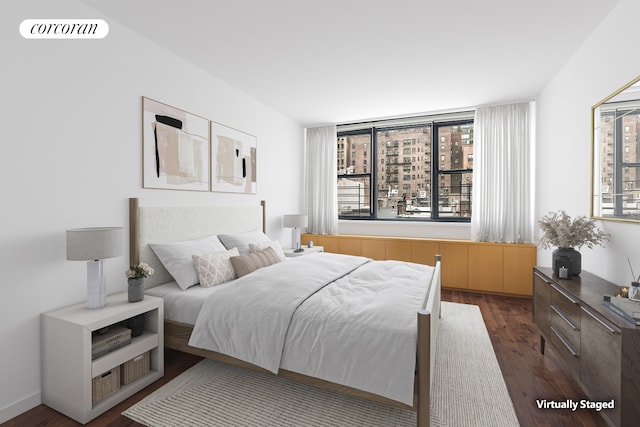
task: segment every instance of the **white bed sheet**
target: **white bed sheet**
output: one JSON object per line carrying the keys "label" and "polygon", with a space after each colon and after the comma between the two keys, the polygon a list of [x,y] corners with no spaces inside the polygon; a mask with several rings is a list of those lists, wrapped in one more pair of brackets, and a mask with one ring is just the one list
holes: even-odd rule
{"label": "white bed sheet", "polygon": [[194,325],[206,298],[217,290],[217,286],[205,288],[198,285],[193,286],[183,291],[175,281],[147,289],[144,293],[164,299],[164,319],[191,325]]}
{"label": "white bed sheet", "polygon": [[207,298],[190,339],[189,345],[229,355],[275,372],[281,368],[342,384],[412,405],[417,337],[416,332],[416,313],[427,295],[433,267],[396,261],[369,262],[366,258],[324,253],[307,255],[288,262],[288,266],[278,264],[262,269],[231,283],[233,287],[221,292],[215,297]]}
{"label": "white bed sheet", "polygon": [[146,294],[164,299],[164,319],[191,325],[195,325],[199,313],[207,297],[212,294],[229,285],[233,284],[235,280],[226,283],[207,288],[197,285],[190,287],[186,290],[182,290],[177,283],[173,281],[144,290]]}

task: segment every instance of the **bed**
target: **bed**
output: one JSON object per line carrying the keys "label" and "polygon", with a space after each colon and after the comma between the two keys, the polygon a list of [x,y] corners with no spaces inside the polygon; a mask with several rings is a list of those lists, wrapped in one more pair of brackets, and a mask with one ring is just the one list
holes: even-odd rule
{"label": "bed", "polygon": [[[265,231],[265,202],[258,205],[226,207],[160,207],[142,206],[136,198],[130,200],[130,259],[149,263],[157,272],[146,280],[147,293],[165,298],[165,347],[252,369],[267,371],[289,379],[417,412],[417,426],[429,426],[432,372],[440,309],[440,257],[436,256],[433,268],[395,261],[373,261],[365,258],[333,254],[317,254],[289,259],[238,278],[231,282],[211,287],[193,286],[182,290],[151,248],[156,242],[182,242],[213,235],[243,233],[249,230]],[[370,305],[384,312],[404,306],[403,313],[390,316],[403,328],[388,320],[378,320],[370,314],[366,322],[352,321],[353,332],[344,327],[349,311],[360,313],[364,308],[344,301],[365,300],[368,296],[393,295],[402,294],[402,298],[391,297],[393,304],[380,305],[375,298]],[[243,331],[251,341],[251,350],[237,350],[235,331]],[[333,304],[338,300],[342,301],[339,310],[317,322],[323,312],[332,312],[318,305],[320,300]],[[385,294],[391,286],[405,286],[407,291]],[[409,311],[409,333],[407,333],[407,303],[417,309]],[[389,323],[389,331],[380,332],[376,325]],[[355,361],[341,365],[333,362],[350,358]],[[383,275],[389,271],[395,272],[393,282]],[[371,289],[361,289],[353,284],[366,283]],[[232,306],[240,291],[244,299]],[[392,379],[407,377],[407,368],[411,377],[393,383]],[[311,324],[321,332],[309,333]],[[261,310],[269,315],[251,315]],[[403,360],[403,363],[389,363],[388,360]],[[287,293],[272,297],[285,288]],[[396,365],[405,370],[396,374]],[[268,316],[271,323],[261,321]],[[307,274],[316,268],[317,274]],[[412,395],[407,398],[407,386]],[[248,322],[236,325],[231,322]]]}

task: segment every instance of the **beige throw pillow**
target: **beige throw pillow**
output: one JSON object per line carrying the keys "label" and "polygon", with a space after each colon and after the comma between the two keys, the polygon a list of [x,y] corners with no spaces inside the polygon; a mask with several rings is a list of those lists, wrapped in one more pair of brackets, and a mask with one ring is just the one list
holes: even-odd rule
{"label": "beige throw pillow", "polygon": [[238,249],[234,248],[233,249],[204,255],[192,255],[193,262],[199,277],[201,287],[210,287],[227,282],[236,278],[235,270],[229,259],[239,254]]}
{"label": "beige throw pillow", "polygon": [[279,258],[275,251],[271,246],[261,251],[231,257],[230,260],[236,273],[237,277],[242,277],[258,269],[280,262]]}

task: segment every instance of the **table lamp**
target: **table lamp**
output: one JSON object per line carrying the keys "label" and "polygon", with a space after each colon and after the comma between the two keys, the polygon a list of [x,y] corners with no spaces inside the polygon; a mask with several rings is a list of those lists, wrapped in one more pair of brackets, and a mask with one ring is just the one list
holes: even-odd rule
{"label": "table lamp", "polygon": [[96,309],[106,306],[106,259],[119,256],[122,254],[123,238],[122,227],[95,227],[93,228],[84,228],[70,229],[66,231],[67,260],[82,261],[87,261],[87,301],[86,305],[88,309]]}
{"label": "table lamp", "polygon": [[283,227],[288,228],[292,228],[292,237],[291,246],[294,250],[294,252],[302,252],[305,250],[301,248],[300,239],[300,228],[308,226],[308,216],[305,214],[294,214],[290,215],[283,215]]}

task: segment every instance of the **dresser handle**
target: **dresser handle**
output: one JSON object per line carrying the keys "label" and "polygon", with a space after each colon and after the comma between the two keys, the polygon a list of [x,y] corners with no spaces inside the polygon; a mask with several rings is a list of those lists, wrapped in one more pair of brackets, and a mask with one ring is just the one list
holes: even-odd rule
{"label": "dresser handle", "polygon": [[556,290],[574,304],[578,305],[580,303],[565,293],[565,291],[553,283],[551,283],[551,287]]}
{"label": "dresser handle", "polygon": [[587,309],[582,306],[581,305],[581,309],[595,320],[611,333],[614,334],[618,334],[618,331],[617,331],[610,326],[604,321],[592,313]]}
{"label": "dresser handle", "polygon": [[578,330],[578,329],[573,322],[566,317],[563,313],[552,304],[551,303],[550,307],[553,311],[559,315],[573,330]]}
{"label": "dresser handle", "polygon": [[546,283],[550,285],[552,285],[552,282],[547,279],[547,278],[536,272],[533,273],[540,279]]}
{"label": "dresser handle", "polygon": [[551,329],[554,333],[561,341],[569,351],[574,357],[578,357],[578,353],[576,352],[575,351],[565,338],[552,326],[551,325]]}

